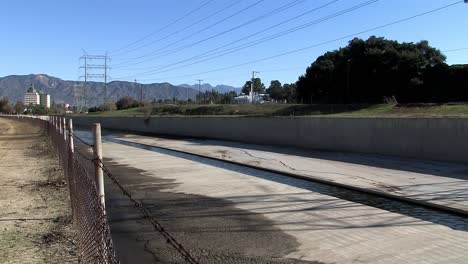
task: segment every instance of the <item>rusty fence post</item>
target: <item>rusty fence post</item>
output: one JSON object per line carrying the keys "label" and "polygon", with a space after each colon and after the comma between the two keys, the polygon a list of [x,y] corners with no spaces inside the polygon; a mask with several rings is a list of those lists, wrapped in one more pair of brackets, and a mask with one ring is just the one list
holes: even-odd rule
{"label": "rusty fence post", "polygon": [[101,204],[105,210],[105,201],[104,184],[102,163],[102,152],[101,131],[101,127],[100,123],[94,123],[93,126],[94,145],[93,148],[94,155],[95,171],[95,177],[96,185],[99,197]]}

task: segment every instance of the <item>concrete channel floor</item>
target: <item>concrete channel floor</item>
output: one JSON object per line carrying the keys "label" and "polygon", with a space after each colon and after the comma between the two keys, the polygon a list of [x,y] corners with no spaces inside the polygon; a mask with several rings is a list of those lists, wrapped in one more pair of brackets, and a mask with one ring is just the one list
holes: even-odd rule
{"label": "concrete channel floor", "polygon": [[[126,186],[137,199],[142,199],[145,205],[154,209],[154,214],[167,228],[176,237],[192,252],[223,252],[227,255],[241,255],[253,257],[268,257],[285,260],[290,259],[311,262],[226,261],[218,257],[210,260],[201,258],[200,263],[413,263],[468,263],[468,232],[454,230],[448,227],[334,197],[305,189],[240,172],[234,169],[224,168],[129,146],[106,142],[104,146],[104,154],[113,174],[122,179],[126,178]],[[154,233],[142,226],[144,221],[133,215],[130,219],[120,219],[121,223],[131,221],[130,226],[111,226],[113,232],[139,232],[133,236],[144,244],[146,251],[157,252],[158,245],[150,240]],[[116,196],[108,198],[111,212],[120,206]],[[205,201],[215,199],[229,203],[231,207],[219,207]],[[241,217],[252,214],[261,218],[247,220]],[[210,222],[213,216],[220,218],[218,222]],[[137,248],[129,254],[138,255]],[[160,196],[151,196],[158,191]],[[173,224],[182,221],[180,226]]]}
{"label": "concrete channel floor", "polygon": [[427,202],[468,212],[468,165],[450,163],[398,158],[385,156],[345,153],[312,151],[288,148],[255,145],[213,140],[189,139],[173,139],[133,135],[124,135],[117,138],[121,140],[188,152],[252,165],[324,180],[400,196],[408,198]]}

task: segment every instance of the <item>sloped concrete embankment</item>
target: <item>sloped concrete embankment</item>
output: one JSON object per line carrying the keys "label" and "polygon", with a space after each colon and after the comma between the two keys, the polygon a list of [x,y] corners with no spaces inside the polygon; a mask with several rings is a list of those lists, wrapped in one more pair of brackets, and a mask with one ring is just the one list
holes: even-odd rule
{"label": "sloped concrete embankment", "polygon": [[390,155],[402,157],[465,163],[468,161],[468,119],[456,118],[232,118],[210,117],[154,117],[149,119],[128,117],[74,117],[75,125],[89,126],[93,123],[100,122],[103,128],[142,133],[226,140],[257,144],[263,144],[321,150],[354,152],[363,153]]}

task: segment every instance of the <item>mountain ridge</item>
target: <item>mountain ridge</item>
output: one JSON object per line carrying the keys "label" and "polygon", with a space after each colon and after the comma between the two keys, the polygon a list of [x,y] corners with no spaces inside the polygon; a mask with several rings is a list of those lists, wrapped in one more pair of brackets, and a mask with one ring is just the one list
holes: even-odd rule
{"label": "mountain ridge", "polygon": [[[80,105],[95,106],[103,103],[104,99],[104,83],[98,82],[87,82],[86,84],[82,81],[75,81],[65,80],[45,74],[30,74],[28,75],[11,75],[0,78],[0,96],[7,96],[11,102],[22,101],[25,93],[31,84],[38,90],[51,95],[51,101],[58,103],[66,103],[72,105]],[[122,81],[112,81],[107,84],[106,97],[108,101],[115,101],[125,96],[129,96],[139,99],[141,90],[143,90],[143,100],[153,101],[166,100],[175,98],[179,100],[195,99],[198,92],[198,84],[196,89],[192,86],[173,85],[167,82],[161,83],[144,84]],[[209,90],[217,88],[221,92],[227,89],[231,89],[231,86],[224,85],[220,85],[213,87],[210,85],[205,87]]]}
{"label": "mountain ridge", "polygon": [[[220,92],[220,93],[224,93],[232,91],[234,91],[237,93],[241,92],[242,88],[240,88],[228,85],[223,84],[214,86],[208,83],[205,83],[201,85],[200,89],[202,92],[214,90]],[[200,85],[196,84],[191,85],[187,84],[180,84],[179,87],[190,88],[194,89],[198,91]]]}

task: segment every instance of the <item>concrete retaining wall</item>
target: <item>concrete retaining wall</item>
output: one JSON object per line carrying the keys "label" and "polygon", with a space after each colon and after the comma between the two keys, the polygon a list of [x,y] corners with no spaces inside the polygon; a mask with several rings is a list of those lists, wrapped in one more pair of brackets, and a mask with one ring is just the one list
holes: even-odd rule
{"label": "concrete retaining wall", "polygon": [[75,125],[89,126],[93,123],[100,122],[103,128],[148,133],[217,139],[259,144],[265,144],[323,150],[358,152],[363,153],[372,153],[435,160],[468,163],[468,119],[417,118],[282,118],[244,118],[200,117],[196,118],[172,117],[162,117],[152,118],[146,121],[142,118],[92,117],[73,117]]}

